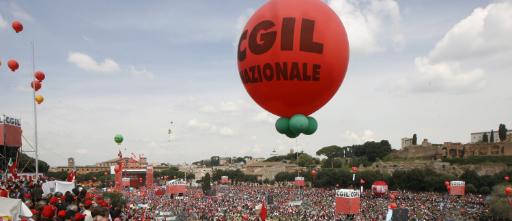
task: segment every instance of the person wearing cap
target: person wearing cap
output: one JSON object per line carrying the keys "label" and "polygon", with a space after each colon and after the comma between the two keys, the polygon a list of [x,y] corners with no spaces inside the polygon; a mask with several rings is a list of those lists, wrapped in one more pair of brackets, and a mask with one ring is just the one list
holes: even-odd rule
{"label": "person wearing cap", "polygon": [[92,201],[90,200],[85,200],[84,205],[85,210],[83,212],[84,217],[85,215],[84,221],[93,221],[93,217],[91,213],[91,209],[90,211],[92,205]]}

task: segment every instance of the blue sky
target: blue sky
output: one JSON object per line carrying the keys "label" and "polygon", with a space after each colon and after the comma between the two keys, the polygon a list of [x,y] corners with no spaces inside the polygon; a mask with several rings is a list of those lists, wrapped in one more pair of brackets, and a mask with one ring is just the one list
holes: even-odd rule
{"label": "blue sky", "polygon": [[[349,145],[371,140],[388,139],[397,149],[401,138],[415,133],[436,143],[448,141],[469,142],[469,132],[496,129],[499,123],[512,124],[509,110],[512,105],[511,69],[512,40],[512,3],[508,1],[463,1],[325,0],[346,25],[351,47],[351,57],[346,79],[338,93],[325,107],[312,115],[319,120],[319,130],[315,135],[291,140],[277,134],[273,126],[276,117],[266,112],[250,99],[237,76],[235,44],[249,16],[265,1],[145,1],[141,2],[111,1],[5,1],[0,1],[0,86],[0,113],[22,118],[24,133],[29,140],[33,139],[32,100],[29,85],[31,74],[31,40],[36,42],[36,68],[45,72],[47,77],[40,92],[47,99],[39,108],[41,157],[53,165],[65,165],[67,157],[75,157],[78,164],[90,164],[115,157],[118,148],[112,141],[116,133],[125,134],[126,153],[143,153],[153,162],[183,163],[206,158],[212,155],[230,156],[249,155],[265,157],[274,149],[283,154],[293,147],[311,153],[326,145]],[[26,29],[17,35],[10,29],[10,21],[20,19]],[[5,65],[9,58],[16,58],[22,67],[12,74]],[[167,132],[172,120],[174,133],[170,142]]]}

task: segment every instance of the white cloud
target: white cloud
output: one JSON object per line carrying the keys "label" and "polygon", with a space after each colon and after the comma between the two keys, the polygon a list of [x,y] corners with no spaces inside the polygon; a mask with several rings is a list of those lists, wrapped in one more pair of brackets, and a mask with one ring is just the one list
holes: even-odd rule
{"label": "white cloud", "polygon": [[199,108],[201,109],[198,109],[202,112],[207,113],[214,113],[219,111],[213,106],[211,105],[206,105]]}
{"label": "white cloud", "polygon": [[100,72],[108,73],[109,72],[116,72],[120,70],[120,68],[118,64],[113,60],[109,58],[105,59],[103,62],[99,63],[91,57],[88,55],[83,53],[77,52],[70,52],[68,56],[68,62],[74,64],[78,67],[85,70],[89,71]]}
{"label": "white cloud", "polygon": [[486,72],[490,69],[497,69],[505,65],[510,65],[510,57],[512,57],[512,31],[512,13],[512,2],[501,2],[499,3],[493,3],[484,8],[477,8],[468,16],[453,26],[427,55],[415,58],[415,65],[417,73],[408,79],[403,79],[399,85],[400,89],[404,89],[419,92],[444,92],[461,93],[479,90],[485,86],[486,82]]}
{"label": "white cloud", "polygon": [[219,131],[220,134],[226,136],[231,136],[235,134],[234,130],[230,128],[226,127],[222,127]]}
{"label": "white cloud", "polygon": [[31,15],[20,6],[16,3],[15,2],[11,2],[10,7],[10,11],[13,16],[14,17],[18,19],[29,21],[32,21],[33,19]]}
{"label": "white cloud", "polygon": [[386,50],[388,44],[392,44],[394,48],[398,48],[402,45],[404,40],[401,31],[400,23],[401,17],[398,3],[393,0],[382,0],[378,1],[362,0],[331,0],[327,3],[338,15],[341,19],[344,25],[348,35],[351,52],[366,54],[374,53]]}
{"label": "white cloud", "polygon": [[235,36],[233,40],[233,44],[235,47],[239,47],[238,46],[239,39],[247,22],[252,14],[254,14],[255,10],[252,8],[251,8],[247,10],[237,18],[235,25]]}
{"label": "white cloud", "polygon": [[138,77],[152,80],[155,77],[153,73],[144,68],[140,69],[135,68],[134,66],[130,66],[129,71],[128,69],[129,74],[135,77]]}
{"label": "white cloud", "polygon": [[226,113],[240,112],[241,111],[246,110],[251,107],[248,103],[242,100],[237,100],[235,101],[228,101],[220,102],[220,104],[215,106],[210,104],[202,106],[198,109],[202,112],[207,113],[217,113],[221,112]]}
{"label": "white cloud", "polygon": [[8,24],[4,18],[3,17],[1,13],[0,15],[0,29],[4,29],[8,27]]}
{"label": "white cloud", "polygon": [[276,119],[276,117],[272,115],[265,111],[261,111],[254,116],[253,120],[257,122],[264,122],[271,123],[275,123]]}
{"label": "white cloud", "polygon": [[187,127],[204,131],[211,134],[215,134],[225,136],[231,136],[235,134],[235,132],[232,128],[226,127],[220,127],[220,128],[216,126],[206,122],[202,122],[196,119],[192,119],[187,122]]}
{"label": "white cloud", "polygon": [[362,134],[361,134],[351,131],[346,131],[344,137],[344,138],[349,140],[350,142],[358,144],[363,143],[367,141],[374,141],[375,139],[375,133],[371,130],[366,129]]}
{"label": "white cloud", "polygon": [[188,121],[187,126],[191,128],[202,129],[208,129],[213,128],[211,127],[213,126],[208,123],[204,122],[200,122],[196,119],[192,119]]}
{"label": "white cloud", "polygon": [[80,148],[82,149],[78,149],[77,148],[76,153],[81,154],[85,154],[89,152],[87,149]]}

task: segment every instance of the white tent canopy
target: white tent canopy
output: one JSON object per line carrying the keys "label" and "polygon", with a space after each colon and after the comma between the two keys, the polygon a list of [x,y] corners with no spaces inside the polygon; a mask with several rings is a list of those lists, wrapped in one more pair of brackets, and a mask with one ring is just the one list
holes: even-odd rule
{"label": "white tent canopy", "polygon": [[19,216],[26,217],[32,217],[32,214],[33,215],[28,207],[19,199],[14,199],[2,197],[0,197],[0,217],[8,217],[12,218],[12,221],[16,221],[20,220]]}

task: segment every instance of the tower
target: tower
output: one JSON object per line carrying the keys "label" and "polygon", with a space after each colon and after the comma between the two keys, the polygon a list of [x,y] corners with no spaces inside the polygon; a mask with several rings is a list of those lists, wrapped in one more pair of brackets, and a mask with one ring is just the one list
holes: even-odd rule
{"label": "tower", "polygon": [[74,158],[70,157],[69,159],[68,157],[68,167],[74,167],[75,165],[75,163]]}

